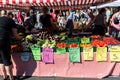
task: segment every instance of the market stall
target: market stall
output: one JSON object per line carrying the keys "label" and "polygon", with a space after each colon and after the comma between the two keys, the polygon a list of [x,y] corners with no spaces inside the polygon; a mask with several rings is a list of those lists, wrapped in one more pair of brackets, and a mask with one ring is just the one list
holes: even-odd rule
{"label": "market stall", "polygon": [[[25,52],[13,53],[13,65],[14,75],[22,75],[26,76],[30,75],[35,76],[50,76],[69,77],[75,77],[82,78],[80,77],[91,78],[102,78],[113,75],[114,76],[118,76],[120,71],[119,67],[120,55],[119,57],[120,49],[120,41],[118,41],[115,39],[111,37],[102,37],[98,35],[93,35],[89,37],[84,37],[64,38],[65,36],[66,35],[62,33],[58,39],[57,37],[55,42],[54,37],[49,43],[49,40],[43,40],[39,39],[37,42],[38,45],[35,44],[35,42],[31,42],[30,39],[33,41],[34,37],[34,34],[31,38],[31,35],[28,35],[26,38],[29,43],[29,45],[31,45],[30,51]],[[24,47],[25,49],[23,50],[29,50]],[[40,45],[42,46],[37,46]],[[22,67],[22,71],[21,69]]]}
{"label": "market stall", "polygon": [[[13,54],[13,67],[14,75],[17,75],[21,76],[19,75],[28,76],[47,76],[52,77],[50,76],[59,77],[69,77],[73,78],[71,77],[82,78],[103,78],[107,76],[119,76],[120,68],[119,70],[120,65],[119,63],[113,62],[111,62],[108,58],[108,61],[104,62],[98,62],[94,59],[96,58],[95,56],[93,61],[84,61],[83,58],[83,53],[80,55],[82,55],[82,59],[80,63],[71,63],[69,60],[69,56],[68,58],[69,54],[68,53],[60,55],[54,54],[54,64],[46,64],[43,62],[39,61],[35,61],[32,59],[32,55],[33,54],[29,53],[30,57],[30,60],[28,61],[22,61],[21,58],[21,54],[23,53],[15,53],[17,54]],[[95,53],[94,56],[96,55]]]}
{"label": "market stall", "polygon": [[[115,39],[111,37],[105,37],[98,35],[87,35],[82,32],[83,33],[78,33],[77,37],[74,33],[69,37],[68,36],[64,30],[63,28],[61,32],[61,29],[57,33],[51,36],[52,35],[47,34],[47,32],[43,31],[34,32],[29,35],[25,36],[25,37],[21,43],[21,46],[19,46],[15,42],[11,47],[13,54],[12,53],[13,69],[14,75],[33,76],[50,76],[69,77],[79,77],[102,78],[111,75],[119,75],[119,71],[120,71],[119,67],[119,63],[120,59],[119,52],[120,54],[120,42]],[[101,3],[107,0],[77,0],[71,1],[73,0],[64,3],[61,2],[64,0],[60,0],[58,3],[57,0],[42,1],[32,0],[25,0],[27,1],[22,0],[18,1],[19,0],[11,0],[13,1],[7,0],[9,1],[1,0],[0,3],[3,4],[16,4],[21,5],[23,2],[23,5],[27,3],[32,5],[36,4],[41,5],[41,4],[49,6],[57,6],[57,4],[64,5],[66,6],[66,3],[67,3],[68,6],[81,5],[87,5],[97,3]],[[49,1],[48,2],[48,3],[45,2]]]}

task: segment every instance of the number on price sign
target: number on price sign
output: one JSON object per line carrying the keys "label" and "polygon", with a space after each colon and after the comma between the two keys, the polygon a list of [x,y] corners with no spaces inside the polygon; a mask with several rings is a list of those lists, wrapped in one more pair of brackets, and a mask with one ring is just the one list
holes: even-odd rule
{"label": "number on price sign", "polygon": [[54,60],[53,55],[54,57],[53,49],[51,48],[45,48],[43,49],[42,58],[43,62],[48,63],[53,63],[53,58]]}
{"label": "number on price sign", "polygon": [[94,57],[93,52],[93,48],[83,48],[83,54],[84,60],[93,60],[93,55]]}
{"label": "number on price sign", "polygon": [[96,53],[96,60],[99,61],[107,61],[107,47],[98,47]]}
{"label": "number on price sign", "polygon": [[32,50],[32,54],[35,55],[40,55],[41,54],[41,50],[40,47],[32,47],[31,50]]}
{"label": "number on price sign", "polygon": [[80,49],[78,48],[69,48],[69,56],[70,62],[80,62]]}
{"label": "number on price sign", "polygon": [[114,46],[110,47],[110,60],[113,61],[118,61],[116,62],[120,61],[120,46]]}
{"label": "number on price sign", "polygon": [[41,50],[39,46],[32,46],[30,47],[32,52],[32,56],[33,60],[41,60]]}
{"label": "number on price sign", "polygon": [[66,52],[66,48],[57,48],[56,51],[57,54],[65,54]]}

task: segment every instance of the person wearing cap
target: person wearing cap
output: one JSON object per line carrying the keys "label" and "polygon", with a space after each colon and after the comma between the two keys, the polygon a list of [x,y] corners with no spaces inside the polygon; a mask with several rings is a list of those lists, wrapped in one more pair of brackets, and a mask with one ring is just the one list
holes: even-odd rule
{"label": "person wearing cap", "polygon": [[12,33],[14,37],[18,39],[22,39],[17,33],[16,25],[13,19],[8,17],[7,14],[7,12],[3,10],[1,11],[0,24],[0,68],[3,74],[3,76],[4,80],[6,80],[6,79],[9,75],[9,80],[14,80],[13,77],[12,68],[11,53],[10,39],[12,35],[11,35]]}

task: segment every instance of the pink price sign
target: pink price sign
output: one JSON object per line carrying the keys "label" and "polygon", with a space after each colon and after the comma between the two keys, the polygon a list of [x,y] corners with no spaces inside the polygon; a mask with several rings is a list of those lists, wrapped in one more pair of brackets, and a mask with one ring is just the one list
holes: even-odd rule
{"label": "pink price sign", "polygon": [[42,61],[46,63],[53,63],[54,59],[54,53],[52,48],[43,48],[42,53]]}

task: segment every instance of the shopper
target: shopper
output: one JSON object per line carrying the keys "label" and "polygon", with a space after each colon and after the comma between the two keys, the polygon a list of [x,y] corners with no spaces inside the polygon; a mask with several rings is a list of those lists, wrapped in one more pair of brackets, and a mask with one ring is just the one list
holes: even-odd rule
{"label": "shopper", "polygon": [[107,24],[111,15],[111,11],[110,11],[109,7],[104,8],[106,9],[106,20]]}
{"label": "shopper", "polygon": [[30,18],[32,29],[35,27],[36,21],[36,12],[34,10],[30,10],[29,14],[30,12]]}
{"label": "shopper", "polygon": [[18,19],[18,23],[21,25],[23,25],[24,20],[23,19],[23,15],[22,17],[21,11],[18,11],[17,17]]}
{"label": "shopper", "polygon": [[43,15],[39,12],[41,11],[37,11],[36,20],[37,18],[37,24],[36,28],[41,29],[42,29],[42,24],[40,22],[40,16]]}
{"label": "shopper", "polygon": [[74,13],[71,9],[68,13],[68,11],[66,12],[67,18],[66,23],[66,27],[69,33],[67,34],[70,36],[71,36],[74,28]]}
{"label": "shopper", "polygon": [[119,8],[118,12],[117,12],[114,14],[113,14],[111,22],[111,25],[116,28],[116,29],[120,31],[120,10]]}
{"label": "shopper", "polygon": [[110,24],[109,26],[110,22],[111,12],[109,8],[109,7],[104,8],[106,9],[106,17],[107,27],[107,31],[106,35],[109,35],[109,28]]}
{"label": "shopper", "polygon": [[52,11],[51,15],[53,19],[54,22],[58,21],[57,20],[57,16],[55,12],[55,9],[51,9],[51,13]]}
{"label": "shopper", "polygon": [[119,32],[119,30],[118,30],[114,27],[111,25],[112,21],[112,19],[113,13],[110,17],[109,23],[109,27],[108,32],[109,30],[109,36],[116,38],[117,38],[117,36]]}
{"label": "shopper", "polygon": [[14,20],[17,25],[18,23],[18,19],[16,14],[13,14],[13,20]]}
{"label": "shopper", "polygon": [[114,14],[113,15],[111,21],[111,26],[116,30],[114,34],[115,34],[115,38],[119,40],[120,42],[120,8],[118,8],[118,11]]}
{"label": "shopper", "polygon": [[44,14],[40,16],[40,22],[42,23],[43,27],[43,29],[47,31],[49,34],[53,34],[54,31],[53,22],[52,16],[49,14],[48,13],[48,8],[47,7],[43,7],[42,9],[43,13]]}
{"label": "shopper", "polygon": [[33,23],[31,18],[30,17],[30,13],[28,11],[25,16],[26,16],[24,21],[25,33],[31,33],[31,31],[33,27]]}
{"label": "shopper", "polygon": [[7,12],[3,10],[1,11],[0,24],[0,68],[3,74],[3,76],[4,80],[6,80],[7,76],[8,75],[10,79],[10,80],[14,80],[13,77],[12,68],[11,64],[12,66],[11,57],[11,50],[10,43],[10,39],[12,35],[12,33],[14,37],[18,39],[22,39],[21,38],[17,33],[16,25],[14,21],[15,20],[10,19],[12,18],[7,17]]}

